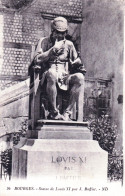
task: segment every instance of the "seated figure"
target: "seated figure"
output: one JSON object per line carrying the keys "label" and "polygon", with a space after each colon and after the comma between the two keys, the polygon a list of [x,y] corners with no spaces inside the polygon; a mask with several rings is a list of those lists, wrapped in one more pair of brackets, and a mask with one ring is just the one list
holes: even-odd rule
{"label": "seated figure", "polygon": [[[40,85],[43,85],[46,80],[46,91],[48,99],[49,102],[51,106],[51,111],[50,109],[48,119],[61,120],[66,120],[64,121],[70,120],[71,111],[75,103],[78,98],[81,88],[84,83],[84,76],[85,70],[81,63],[81,61],[72,42],[66,39],[66,37],[68,30],[68,26],[67,21],[65,18],[61,17],[57,17],[52,21],[51,28],[51,35],[48,37],[41,38],[38,43],[36,47],[34,58],[35,69],[42,69],[42,77],[40,81]],[[67,107],[63,113],[64,114],[60,114],[59,110],[57,108],[57,88],[58,86],[61,90],[68,91],[69,93],[68,98],[68,102]]]}

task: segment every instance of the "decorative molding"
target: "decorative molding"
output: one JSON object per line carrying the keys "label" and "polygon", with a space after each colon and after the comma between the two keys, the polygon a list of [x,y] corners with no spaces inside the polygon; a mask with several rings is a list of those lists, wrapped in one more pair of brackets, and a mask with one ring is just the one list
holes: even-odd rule
{"label": "decorative molding", "polygon": [[[66,18],[68,21],[69,22],[71,22],[82,23],[83,19],[82,17],[73,16],[61,15],[62,16]],[[53,14],[45,13],[41,12],[41,16],[45,19],[51,20],[58,16],[61,16],[59,15],[61,14]]]}
{"label": "decorative molding", "polygon": [[31,51],[32,47],[30,44],[22,43],[8,42],[3,42],[3,47],[7,48],[11,48],[22,49],[26,49]]}
{"label": "decorative molding", "polygon": [[1,107],[8,104],[18,100],[19,99],[23,98],[24,97],[29,95],[29,79],[26,80],[13,86],[10,87],[12,88],[8,88],[3,91],[0,92],[0,107]]}
{"label": "decorative molding", "polygon": [[0,75],[0,80],[11,80],[11,82],[16,81],[23,81],[29,78],[28,76],[16,75],[11,76],[13,75]]}
{"label": "decorative molding", "polygon": [[26,49],[32,51],[32,45],[30,44],[23,43],[9,42],[0,42],[0,47],[9,48],[23,49]]}

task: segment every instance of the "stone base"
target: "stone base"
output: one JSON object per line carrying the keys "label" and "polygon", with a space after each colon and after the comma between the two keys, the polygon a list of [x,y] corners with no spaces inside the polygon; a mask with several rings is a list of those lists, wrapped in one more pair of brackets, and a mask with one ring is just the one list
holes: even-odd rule
{"label": "stone base", "polygon": [[97,141],[89,140],[75,140],[77,139],[68,140],[62,139],[64,140],[56,139],[58,140],[52,139],[49,140],[45,139],[22,139],[19,145],[15,146],[13,149],[12,172],[12,179],[16,178],[20,179],[25,178],[29,179],[36,178],[52,177],[54,179],[66,179],[70,178],[70,179],[74,178],[90,180],[96,180],[107,181],[108,154],[108,153],[100,148]]}
{"label": "stone base", "polygon": [[68,121],[54,120],[38,120],[37,122],[37,126],[35,132],[37,133],[37,137],[35,138],[42,139],[75,139],[92,140],[92,132],[87,128],[88,124],[87,122]]}

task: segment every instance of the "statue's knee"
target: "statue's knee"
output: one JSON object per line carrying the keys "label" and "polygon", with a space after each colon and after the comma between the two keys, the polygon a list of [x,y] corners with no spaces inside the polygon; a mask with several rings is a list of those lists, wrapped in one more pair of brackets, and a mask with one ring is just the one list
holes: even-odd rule
{"label": "statue's knee", "polygon": [[47,80],[56,81],[57,79],[57,73],[56,72],[52,70],[48,70],[47,74],[46,75]]}
{"label": "statue's knee", "polygon": [[84,82],[84,75],[81,73],[76,73],[76,77],[77,83],[79,83],[81,86]]}

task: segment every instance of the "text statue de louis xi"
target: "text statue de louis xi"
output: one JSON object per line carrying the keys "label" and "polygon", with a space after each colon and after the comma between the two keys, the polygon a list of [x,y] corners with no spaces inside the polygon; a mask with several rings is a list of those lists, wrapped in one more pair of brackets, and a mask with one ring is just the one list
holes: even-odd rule
{"label": "text statue de louis xi", "polygon": [[[33,60],[32,67],[34,68],[34,72],[40,72],[41,76],[39,82],[39,87],[44,88],[47,96],[48,103],[49,103],[47,119],[58,120],[71,121],[72,108],[73,108],[75,103],[78,99],[80,91],[84,88],[84,76],[86,71],[84,67],[72,41],[67,39],[68,30],[68,26],[67,21],[64,17],[56,17],[51,23],[51,33],[49,37],[45,37],[40,39],[36,47]],[[61,111],[57,103],[57,97],[60,90],[63,94],[67,93],[67,100],[64,108]]]}

